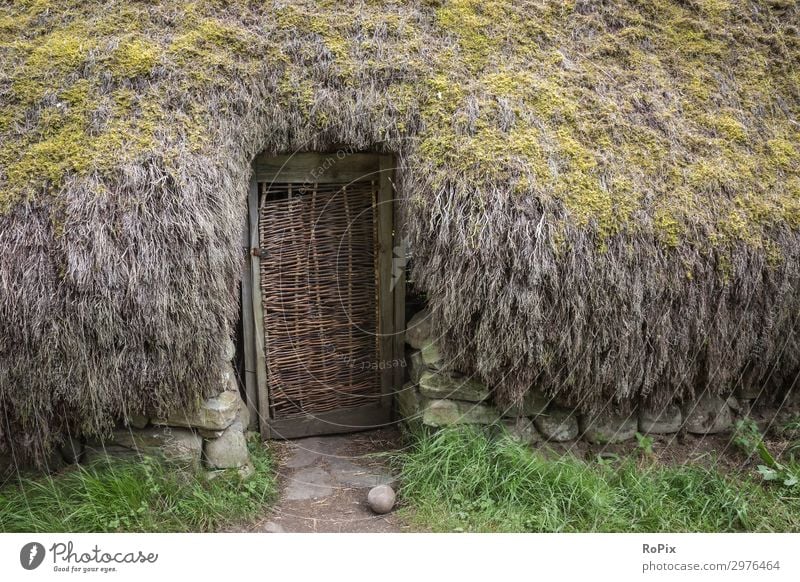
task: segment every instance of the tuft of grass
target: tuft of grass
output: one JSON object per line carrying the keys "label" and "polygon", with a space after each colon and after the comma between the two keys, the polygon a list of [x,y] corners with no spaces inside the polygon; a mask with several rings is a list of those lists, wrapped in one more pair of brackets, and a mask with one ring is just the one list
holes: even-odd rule
{"label": "tuft of grass", "polygon": [[798,414],[793,416],[788,420],[781,426],[781,430],[783,433],[793,437],[800,437],[800,414]]}
{"label": "tuft of grass", "polygon": [[749,418],[744,418],[736,422],[733,442],[746,454],[750,456],[757,454],[763,464],[757,466],[758,472],[765,481],[769,481],[793,488],[800,487],[800,466],[795,462],[792,449],[793,445],[788,448],[789,455],[788,464],[780,463],[769,450],[764,442],[763,437],[755,421]]}
{"label": "tuft of grass", "polygon": [[637,447],[641,456],[644,458],[651,459],[654,457],[654,441],[652,437],[648,435],[643,435],[636,431],[635,437],[637,441]]}
{"label": "tuft of grass", "polygon": [[139,460],[117,460],[75,467],[62,473],[46,477],[24,478],[0,489],[0,532],[196,532],[215,531],[226,525],[242,520],[259,512],[275,498],[276,484],[272,458],[258,441],[250,441],[250,452],[256,473],[245,481],[233,469],[211,480],[150,457]]}
{"label": "tuft of grass", "polygon": [[787,450],[791,462],[796,463],[800,463],[800,415],[795,415],[781,427],[782,434],[792,440]]}
{"label": "tuft of grass", "polygon": [[712,468],[684,465],[679,466],[643,465],[625,458],[601,463],[587,463],[569,455],[550,458],[505,436],[493,440],[476,428],[452,428],[431,435],[415,434],[409,448],[393,458],[402,479],[402,498],[408,518],[419,527],[436,531],[532,532],[677,532],[786,531],[800,531],[800,498],[791,496],[786,489],[763,487],[748,476],[732,477]]}

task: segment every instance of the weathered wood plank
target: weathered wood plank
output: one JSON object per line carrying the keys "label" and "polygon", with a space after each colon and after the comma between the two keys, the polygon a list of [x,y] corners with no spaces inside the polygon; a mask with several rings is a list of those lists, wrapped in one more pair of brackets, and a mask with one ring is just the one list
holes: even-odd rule
{"label": "weathered wood plank", "polygon": [[269,421],[270,438],[277,439],[284,439],[299,438],[307,436],[353,432],[384,427],[391,421],[391,411],[382,404],[371,404],[365,406],[349,409],[344,409],[313,415]]}
{"label": "weathered wood plank", "polygon": [[242,310],[243,346],[245,365],[244,379],[246,400],[250,418],[248,430],[258,430],[258,391],[256,373],[254,318],[252,312],[252,285],[251,262],[248,258],[250,245],[249,219],[242,229],[242,246],[243,252],[240,306]]}
{"label": "weathered wood plank", "polygon": [[254,346],[256,365],[256,371],[258,402],[258,416],[261,435],[263,439],[270,438],[268,418],[269,414],[268,381],[266,365],[265,348],[265,335],[260,280],[260,259],[253,251],[259,247],[259,235],[258,224],[259,204],[258,183],[254,177],[251,181],[248,202],[250,230],[251,263],[252,283],[252,303],[253,325],[255,342]]}
{"label": "weathered wood plank", "polygon": [[377,154],[367,154],[359,153],[349,154],[333,152],[328,154],[320,153],[300,153],[289,156],[281,156],[273,157],[261,155],[255,158],[253,165],[256,180],[260,182],[294,182],[300,185],[316,182],[348,182],[356,180],[374,178],[379,170],[379,163]]}
{"label": "weathered wood plank", "polygon": [[[393,190],[393,264],[392,275],[393,279],[394,317],[393,335],[394,343],[393,349],[396,366],[394,370],[394,392],[400,390],[405,383],[406,370],[405,353],[405,333],[406,321],[405,317],[406,265],[406,250],[398,198]],[[393,167],[392,178],[393,183],[395,173]]]}
{"label": "weathered wood plank", "polygon": [[380,155],[379,160],[380,170],[378,200],[377,199],[378,241],[379,323],[378,328],[379,336],[381,372],[382,405],[391,410],[394,390],[394,367],[395,360],[393,331],[394,333],[394,306],[392,286],[393,227],[393,191],[391,179],[393,164],[393,157],[389,155]]}

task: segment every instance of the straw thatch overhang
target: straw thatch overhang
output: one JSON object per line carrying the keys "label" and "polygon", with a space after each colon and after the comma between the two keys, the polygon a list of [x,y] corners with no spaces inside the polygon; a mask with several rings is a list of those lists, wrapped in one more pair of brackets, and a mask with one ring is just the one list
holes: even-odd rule
{"label": "straw thatch overhang", "polygon": [[44,442],[65,429],[98,432],[122,415],[191,405],[215,388],[220,348],[235,319],[250,160],[259,152],[325,151],[333,144],[397,154],[407,236],[414,254],[414,279],[426,293],[459,367],[478,372],[504,400],[517,398],[532,384],[586,407],[659,403],[703,389],[723,393],[744,379],[777,391],[792,383],[800,362],[796,320],[800,310],[800,10],[794,0],[572,0],[412,2],[197,1],[193,2],[30,0],[0,4],[0,441]]}

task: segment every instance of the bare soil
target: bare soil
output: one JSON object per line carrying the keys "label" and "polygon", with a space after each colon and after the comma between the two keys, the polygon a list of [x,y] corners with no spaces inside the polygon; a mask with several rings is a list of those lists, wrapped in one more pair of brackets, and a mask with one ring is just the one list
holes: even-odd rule
{"label": "bare soil", "polygon": [[260,532],[330,532],[339,533],[360,532],[369,533],[410,531],[395,514],[379,515],[372,512],[367,505],[367,493],[373,487],[380,484],[396,485],[386,458],[377,455],[401,448],[400,433],[396,428],[336,436],[312,437],[290,441],[272,441],[269,445],[272,449],[278,466],[280,497],[272,512],[239,531]]}

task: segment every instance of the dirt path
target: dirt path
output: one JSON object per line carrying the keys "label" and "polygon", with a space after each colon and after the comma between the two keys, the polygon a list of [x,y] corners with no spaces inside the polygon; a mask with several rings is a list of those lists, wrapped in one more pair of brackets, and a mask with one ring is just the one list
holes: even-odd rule
{"label": "dirt path", "polygon": [[408,531],[394,514],[376,515],[366,506],[366,495],[370,488],[379,484],[393,484],[394,480],[386,460],[369,455],[399,448],[399,433],[395,430],[383,429],[375,431],[345,435],[313,437],[288,441],[273,441],[279,479],[280,497],[274,509],[266,516],[248,527],[245,531],[258,532],[397,532]]}

